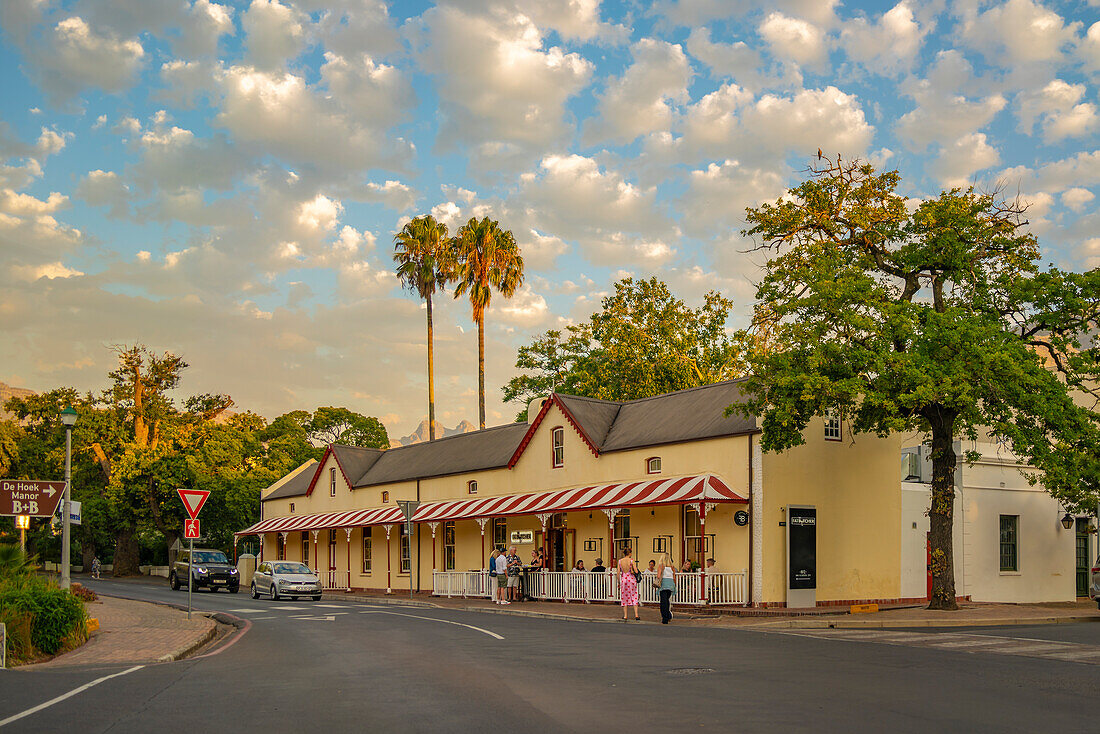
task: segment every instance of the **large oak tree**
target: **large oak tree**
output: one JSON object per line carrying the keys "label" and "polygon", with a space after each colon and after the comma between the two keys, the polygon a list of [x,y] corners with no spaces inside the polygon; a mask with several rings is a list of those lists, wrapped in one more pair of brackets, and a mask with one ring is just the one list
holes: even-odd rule
{"label": "large oak tree", "polygon": [[1005,446],[1035,470],[1022,469],[1069,509],[1094,509],[1100,492],[1100,418],[1096,410],[1098,363],[1097,325],[1100,312],[1100,271],[1077,273],[1040,267],[1040,247],[1027,227],[1024,208],[991,195],[956,188],[920,202],[898,194],[899,176],[862,163],[820,159],[806,180],[776,202],[747,210],[748,234],[771,256],[758,289],[757,326],[769,329],[768,347],[752,354],[751,400],[740,409],[763,417],[762,448],[776,452],[804,443],[803,432],[811,418],[838,409],[853,431],[881,434],[918,431],[930,441],[933,470],[929,513],[933,584],[930,608],[956,609],[952,539],[956,438],[987,438]]}

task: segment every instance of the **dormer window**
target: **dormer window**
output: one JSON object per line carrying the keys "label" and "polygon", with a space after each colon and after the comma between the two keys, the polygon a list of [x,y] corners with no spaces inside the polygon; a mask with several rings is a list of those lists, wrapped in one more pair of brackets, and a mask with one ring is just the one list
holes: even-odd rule
{"label": "dormer window", "polygon": [[295,503],[291,502],[289,505],[289,509],[290,513],[294,513],[295,511]]}
{"label": "dormer window", "polygon": [[469,495],[477,494],[478,488],[477,482],[478,481],[474,480],[469,481],[467,486]]}
{"label": "dormer window", "polygon": [[824,438],[828,441],[842,441],[841,419],[839,411],[832,409],[825,412],[824,419]]}
{"label": "dormer window", "polygon": [[335,467],[330,468],[330,497],[336,497],[336,471]]}
{"label": "dormer window", "polygon": [[552,466],[556,468],[564,467],[564,429],[561,427],[555,427],[552,431],[551,435],[552,443]]}
{"label": "dormer window", "polygon": [[662,471],[662,462],[661,457],[649,457],[646,462],[646,466],[647,474],[660,474]]}
{"label": "dormer window", "polygon": [[387,491],[382,491],[381,494],[381,502],[386,504],[389,500],[389,492]]}

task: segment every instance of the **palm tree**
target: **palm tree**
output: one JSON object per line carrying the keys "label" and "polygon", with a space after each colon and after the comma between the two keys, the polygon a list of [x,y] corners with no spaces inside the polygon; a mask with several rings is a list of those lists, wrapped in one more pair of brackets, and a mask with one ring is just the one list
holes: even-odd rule
{"label": "palm tree", "polygon": [[448,227],[430,215],[413,218],[394,238],[395,250],[393,257],[396,266],[396,275],[406,288],[417,293],[426,301],[427,323],[427,351],[429,419],[429,441],[435,440],[435,430],[433,319],[432,297],[436,290],[445,288],[449,279],[446,258],[448,251]]}
{"label": "palm tree", "polygon": [[460,228],[452,243],[451,266],[453,270],[452,280],[456,283],[455,299],[468,293],[472,309],[472,317],[478,326],[479,361],[478,368],[479,408],[479,427],[485,429],[484,344],[484,312],[489,306],[493,288],[509,299],[523,282],[523,260],[511,231],[501,229],[498,223],[486,217],[481,220],[472,218]]}

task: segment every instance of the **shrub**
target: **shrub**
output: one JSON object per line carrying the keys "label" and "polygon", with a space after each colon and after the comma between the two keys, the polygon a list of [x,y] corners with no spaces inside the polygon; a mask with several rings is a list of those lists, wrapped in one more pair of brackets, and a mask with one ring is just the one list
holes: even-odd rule
{"label": "shrub", "polygon": [[93,602],[98,600],[98,596],[94,591],[80,583],[72,583],[70,589],[72,595],[85,602]]}
{"label": "shrub", "polygon": [[83,602],[72,594],[53,585],[38,577],[29,576],[11,579],[0,585],[0,615],[16,617],[30,616],[30,643],[35,650],[51,656],[61,650],[72,634],[84,628],[86,617]]}

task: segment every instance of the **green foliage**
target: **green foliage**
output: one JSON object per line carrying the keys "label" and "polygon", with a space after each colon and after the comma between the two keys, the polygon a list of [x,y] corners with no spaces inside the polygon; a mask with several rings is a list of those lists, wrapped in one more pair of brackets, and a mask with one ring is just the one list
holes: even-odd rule
{"label": "green foliage", "polygon": [[34,559],[29,556],[17,545],[13,543],[0,543],[0,584],[24,578],[34,574],[36,566]]}
{"label": "green foliage", "polygon": [[516,367],[528,373],[514,378],[503,388],[505,401],[527,403],[552,391],[611,400],[630,400],[735,378],[745,373],[746,334],[740,332],[730,335],[725,329],[732,303],[715,292],[706,293],[701,307],[690,308],[672,294],[665,283],[654,277],[647,280],[624,279],[615,284],[615,293],[602,301],[602,308],[586,322],[561,330],[550,330],[519,350]]}
{"label": "green foliage", "polygon": [[0,618],[9,617],[16,619],[30,617],[30,645],[35,650],[48,656],[60,652],[64,644],[76,637],[83,641],[86,613],[82,602],[66,590],[61,589],[36,576],[27,576],[0,584]]}
{"label": "green foliage", "polygon": [[749,234],[773,255],[758,287],[755,326],[770,336],[751,356],[750,400],[737,409],[762,418],[762,448],[777,452],[800,444],[810,419],[838,409],[856,433],[922,432],[931,442],[933,463],[931,521],[934,608],[955,608],[951,544],[953,473],[958,458],[952,442],[958,437],[1000,443],[1037,471],[1028,473],[1068,509],[1092,511],[1100,497],[1100,415],[1096,410],[1100,372],[1100,271],[1076,273],[1040,268],[1038,242],[1027,230],[1021,207],[986,194],[953,189],[912,207],[897,191],[899,175],[838,159],[813,169],[811,177],[774,203],[748,210]]}
{"label": "green foliage", "polygon": [[394,237],[395,249],[393,257],[396,267],[396,275],[404,287],[416,293],[423,299],[430,299],[435,292],[444,288],[448,281],[448,227],[429,214],[411,219]]}

